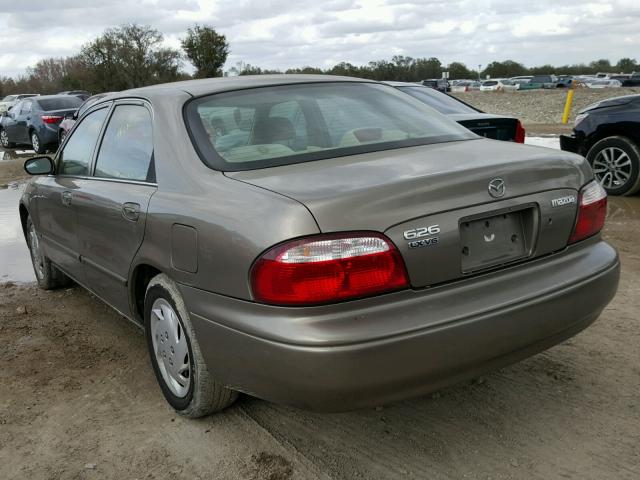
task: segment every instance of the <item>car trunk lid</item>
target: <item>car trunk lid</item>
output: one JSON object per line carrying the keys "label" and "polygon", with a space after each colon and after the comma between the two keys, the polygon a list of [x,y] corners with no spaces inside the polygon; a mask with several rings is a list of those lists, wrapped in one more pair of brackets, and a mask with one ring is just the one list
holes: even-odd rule
{"label": "car trunk lid", "polygon": [[[589,168],[581,157],[559,151],[479,139],[474,140],[405,148],[250,171],[228,172],[229,177],[279,193],[303,203],[312,213],[322,232],[365,230],[385,232],[400,250],[405,260],[413,287],[431,285],[564,248],[573,228],[578,190],[591,176]],[[489,193],[489,182],[497,178],[505,182],[504,196],[493,198]],[[482,242],[485,234],[499,241],[484,248]],[[473,256],[465,259],[462,252],[466,246]],[[427,234],[414,237],[412,232],[427,229]],[[520,237],[512,245],[505,241],[513,235]],[[507,255],[500,255],[503,247],[509,251]],[[490,219],[488,228],[483,227],[485,220]],[[437,238],[432,244],[426,240]]]}
{"label": "car trunk lid", "polygon": [[454,114],[448,116],[466,128],[483,137],[496,140],[509,141],[514,141],[516,136],[516,132],[518,120],[514,118],[494,116],[493,115],[461,114]]}

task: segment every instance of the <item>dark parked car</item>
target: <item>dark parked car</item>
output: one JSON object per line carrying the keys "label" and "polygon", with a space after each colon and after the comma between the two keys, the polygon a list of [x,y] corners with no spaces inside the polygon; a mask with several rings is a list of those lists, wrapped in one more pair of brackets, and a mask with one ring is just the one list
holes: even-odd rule
{"label": "dark parked car", "polygon": [[449,117],[478,135],[492,139],[525,143],[525,129],[517,118],[497,115],[487,114],[457,98],[433,89],[410,83],[400,82],[384,82],[392,86],[424,103]]}
{"label": "dark parked car", "polygon": [[635,87],[640,86],[640,73],[633,73],[626,78],[620,79],[621,82],[623,87]]}
{"label": "dark parked car", "polygon": [[84,100],[88,99],[91,95],[91,93],[87,91],[81,90],[70,90],[72,91],[67,91],[59,92],[58,95],[71,95],[76,96],[82,100],[84,101]]}
{"label": "dark parked car", "polygon": [[58,125],[67,114],[71,114],[83,103],[77,96],[60,95],[51,95],[28,98],[20,101],[0,118],[0,144],[5,148],[11,148],[19,144],[31,145],[35,153],[44,153],[58,145]]}
{"label": "dark parked car", "polygon": [[436,90],[442,92],[446,92],[450,91],[450,87],[449,82],[445,79],[428,79],[422,81],[422,85]]}
{"label": "dark parked car", "polygon": [[557,78],[557,85],[555,85],[559,88],[568,88],[572,86],[574,78],[570,75],[562,75]]}
{"label": "dark parked car", "polygon": [[560,135],[560,149],[585,155],[593,169],[596,178],[610,195],[632,195],[640,191],[640,95],[630,95],[604,100],[593,104],[580,111],[576,119],[572,135]]}
{"label": "dark parked car", "polygon": [[276,402],[317,410],[340,411],[386,403],[426,393],[528,357],[576,334],[594,321],[616,292],[620,268],[616,251],[600,238],[606,211],[606,196],[583,157],[564,152],[483,139],[413,98],[389,86],[361,79],[313,75],[275,75],[198,80],[155,86],[117,93],[96,102],[79,120],[54,158],[36,157],[24,163],[28,173],[43,175],[27,185],[18,206],[39,286],[50,290],[74,279],[144,329],[153,369],[166,399],[182,416],[198,417],[230,406],[240,391]]}
{"label": "dark parked car", "polygon": [[112,93],[108,92],[94,95],[86,99],[77,110],[70,114],[67,114],[58,126],[58,135],[59,145],[61,145],[65,137],[74,125],[79,117],[92,105],[97,101]]}

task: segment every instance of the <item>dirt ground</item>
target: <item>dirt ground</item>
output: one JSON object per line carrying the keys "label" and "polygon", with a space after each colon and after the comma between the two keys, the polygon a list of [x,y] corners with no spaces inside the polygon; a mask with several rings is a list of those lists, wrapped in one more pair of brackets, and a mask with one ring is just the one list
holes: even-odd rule
{"label": "dirt ground", "polygon": [[[633,479],[640,479],[640,255],[637,244],[640,230],[640,197],[611,199],[606,238],[618,248],[623,262],[619,293],[595,324],[573,339],[518,364],[476,380],[427,396],[374,409],[342,414],[316,414],[280,406],[245,396],[226,412],[196,421],[180,418],[166,405],[152,372],[141,331],[80,287],[50,292],[40,291],[32,284],[0,283],[0,479],[238,479],[261,480],[322,479]],[[5,162],[0,162],[0,174],[10,178]]]}

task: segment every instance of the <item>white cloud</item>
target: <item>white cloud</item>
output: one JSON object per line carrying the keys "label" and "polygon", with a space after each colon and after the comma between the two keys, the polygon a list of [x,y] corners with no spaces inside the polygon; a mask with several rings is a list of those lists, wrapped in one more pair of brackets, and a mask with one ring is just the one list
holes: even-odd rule
{"label": "white cloud", "polygon": [[126,22],[148,23],[165,34],[165,43],[177,49],[186,28],[196,23],[211,25],[227,36],[231,49],[228,65],[241,61],[268,68],[285,68],[308,65],[328,67],[342,61],[365,65],[370,60],[388,59],[397,54],[419,57],[438,57],[444,64],[459,60],[472,67],[495,60],[513,59],[527,65],[579,63],[601,58],[638,57],[640,0],[583,1],[579,0],[484,0],[333,0],[29,0],[0,0],[0,75],[18,75],[40,58],[71,55],[79,51],[81,45],[98,35],[105,29]]}

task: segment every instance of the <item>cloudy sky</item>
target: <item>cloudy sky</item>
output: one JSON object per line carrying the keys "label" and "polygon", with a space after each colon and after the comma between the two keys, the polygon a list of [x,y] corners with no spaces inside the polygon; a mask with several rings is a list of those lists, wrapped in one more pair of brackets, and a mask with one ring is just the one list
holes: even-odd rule
{"label": "cloudy sky", "polygon": [[378,59],[389,59],[396,54],[423,57],[437,56],[443,63],[461,61],[474,68],[494,60],[514,59],[527,65],[577,63],[605,57],[615,62],[622,57],[640,58],[640,0],[441,0],[86,0],[0,0],[0,75],[16,76],[43,57],[72,55],[106,28],[127,22],[135,22],[151,25],[164,33],[166,44],[177,47],[187,27],[197,22],[211,25],[227,36],[231,50],[227,68],[240,61],[267,68],[284,68],[309,65],[327,67],[343,61],[359,64]]}

